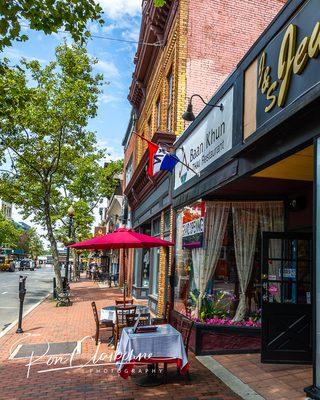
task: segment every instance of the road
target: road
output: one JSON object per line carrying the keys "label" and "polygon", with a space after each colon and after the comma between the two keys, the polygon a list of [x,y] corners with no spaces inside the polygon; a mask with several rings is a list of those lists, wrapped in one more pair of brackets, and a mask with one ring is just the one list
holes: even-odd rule
{"label": "road", "polygon": [[7,326],[18,318],[19,304],[19,296],[18,292],[19,280],[19,274],[27,276],[26,285],[26,295],[24,303],[24,312],[28,311],[31,307],[42,299],[50,292],[52,292],[52,279],[54,275],[52,268],[48,266],[35,270],[37,271],[17,271],[12,273],[10,272],[0,272],[0,332]]}

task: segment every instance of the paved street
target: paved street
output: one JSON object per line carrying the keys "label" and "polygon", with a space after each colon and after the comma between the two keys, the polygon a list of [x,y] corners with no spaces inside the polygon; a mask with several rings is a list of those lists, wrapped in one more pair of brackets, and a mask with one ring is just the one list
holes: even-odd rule
{"label": "paved street", "polygon": [[19,278],[20,274],[27,276],[26,285],[27,292],[24,304],[24,310],[25,312],[47,295],[52,289],[52,284],[53,272],[52,267],[44,267],[35,271],[17,271],[13,273],[7,272],[0,272],[0,331],[18,318],[19,300],[18,292]]}

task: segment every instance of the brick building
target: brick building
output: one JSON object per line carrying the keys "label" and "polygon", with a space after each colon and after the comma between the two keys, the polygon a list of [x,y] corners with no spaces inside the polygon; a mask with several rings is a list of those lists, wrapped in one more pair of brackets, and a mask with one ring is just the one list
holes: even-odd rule
{"label": "brick building", "polygon": [[[153,142],[172,144],[187,126],[181,116],[186,108],[188,100],[195,93],[199,94],[207,101],[235,67],[241,58],[282,7],[286,0],[198,0],[168,0],[162,8],[154,8],[152,0],[145,0],[142,4],[142,19],[138,49],[134,59],[135,67],[128,97],[133,109],[127,131],[123,142],[125,155],[124,170],[124,193],[127,198],[131,213],[131,224],[137,230],[167,239],[174,239],[174,217],[171,205],[170,191],[172,186],[170,175],[162,172],[151,178],[147,176],[146,169],[148,158],[145,142],[133,134],[134,130]],[[127,279],[133,296],[139,298],[148,298],[151,309],[158,314],[163,313],[170,283],[170,273],[173,254],[166,257],[165,250],[155,249],[150,251],[137,250],[128,255],[129,266]],[[204,105],[195,98],[193,112],[198,113]]]}

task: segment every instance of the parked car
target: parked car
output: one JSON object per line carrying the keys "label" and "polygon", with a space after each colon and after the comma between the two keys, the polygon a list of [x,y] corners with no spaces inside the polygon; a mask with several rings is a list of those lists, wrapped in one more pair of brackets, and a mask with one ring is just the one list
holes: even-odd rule
{"label": "parked car", "polygon": [[24,259],[20,261],[20,263],[19,270],[22,271],[20,270],[25,270],[29,269],[30,271],[34,271],[35,267],[34,266],[34,262],[32,260],[28,259]]}

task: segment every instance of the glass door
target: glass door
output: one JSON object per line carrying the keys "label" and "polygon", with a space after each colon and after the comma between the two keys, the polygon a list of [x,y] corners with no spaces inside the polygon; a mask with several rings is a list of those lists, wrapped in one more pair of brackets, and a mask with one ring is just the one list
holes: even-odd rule
{"label": "glass door", "polygon": [[263,234],[262,244],[263,248],[262,261],[262,345],[261,358],[262,362],[295,363],[310,363],[312,356],[311,324],[312,320],[311,296],[312,252],[312,234],[304,233],[275,233],[269,232]]}

